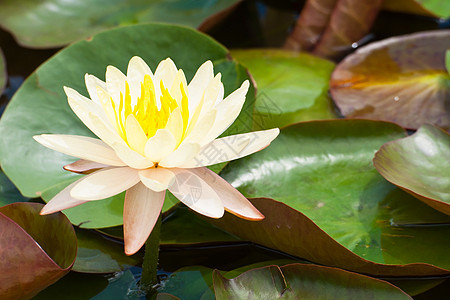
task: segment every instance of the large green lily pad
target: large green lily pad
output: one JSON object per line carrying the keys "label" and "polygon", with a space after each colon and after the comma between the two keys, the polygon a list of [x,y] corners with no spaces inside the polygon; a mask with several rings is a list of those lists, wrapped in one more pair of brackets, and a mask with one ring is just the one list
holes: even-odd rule
{"label": "large green lily pad", "polygon": [[450,30],[424,32],[391,38],[371,44],[361,48],[344,59],[333,72],[330,84],[332,97],[344,116],[351,118],[364,118],[391,121],[397,123],[406,128],[417,129],[423,124],[428,123],[450,130],[450,107],[448,103],[450,96],[450,77],[445,67],[445,52],[450,46]]}
{"label": "large green lily pad", "polygon": [[40,216],[39,212],[44,205],[36,203],[14,203],[0,208],[0,258],[0,294],[3,299],[28,299],[66,274],[72,266],[76,256],[77,246],[75,233],[72,226],[65,216],[61,212],[50,216]]}
{"label": "large green lily pad", "polygon": [[379,171],[381,175],[389,181],[405,190],[432,207],[440,211],[450,215],[450,136],[445,132],[437,128],[430,125],[423,125],[418,131],[409,137],[387,143],[377,152],[373,160],[375,168]]}
{"label": "large green lily pad", "polygon": [[[158,62],[170,56],[179,68],[183,69],[189,81],[199,66],[206,60],[212,60],[215,66],[215,72],[222,72],[222,78],[225,88],[225,95],[238,88],[243,81],[249,78],[244,67],[227,58],[227,50],[209,37],[194,30],[179,26],[158,24],[146,24],[119,28],[96,35],[92,40],[78,42],[61,51],[37,69],[24,83],[12,99],[0,121],[0,159],[3,170],[23,194],[28,197],[34,197],[42,195],[46,201],[53,194],[80,176],[63,170],[63,166],[76,159],[42,147],[32,139],[33,135],[44,133],[74,134],[88,136],[93,135],[69,108],[62,86],[69,86],[87,95],[84,83],[84,74],[89,73],[103,79],[107,65],[115,65],[124,72],[130,58],[135,55],[141,56],[154,70]],[[122,197],[83,204],[67,215],[74,224],[82,223],[84,228],[108,227],[122,224],[122,206]],[[223,135],[250,131],[252,127],[252,115],[255,89],[251,88],[247,95],[247,101],[238,119]],[[107,52],[103,49],[115,49]],[[217,171],[225,165],[221,164]]]}
{"label": "large green lily pad", "polygon": [[291,264],[282,267],[272,266],[250,270],[233,279],[227,279],[220,274],[217,270],[213,272],[215,297],[219,300],[224,299],[246,299],[253,300],[262,299],[387,299],[411,299],[408,295],[398,288],[384,281],[366,276],[333,268],[321,266],[300,264]]}
{"label": "large green lily pad", "polygon": [[256,83],[257,89],[257,96],[255,104],[254,125],[257,129],[265,129],[284,126],[301,121],[321,119],[330,119],[336,117],[328,93],[328,83],[334,66],[332,62],[307,54],[273,49],[251,49],[249,50],[236,50],[231,52],[234,58],[247,67]]}
{"label": "large green lily pad", "polygon": [[405,136],[403,129],[391,123],[363,120],[335,120],[300,123],[283,129],[277,139],[266,149],[228,165],[221,175],[248,197],[270,197],[274,199],[254,199],[253,203],[267,218],[257,222],[250,222],[228,215],[221,219],[210,221],[245,240],[249,240],[314,262],[369,274],[392,276],[403,276],[439,274],[447,274],[450,264],[446,253],[450,246],[448,238],[450,228],[441,224],[450,223],[450,217],[438,212],[386,181],[371,164],[375,152],[385,143]]}
{"label": "large green lily pad", "polygon": [[20,44],[28,47],[47,48],[65,45],[71,42],[86,38],[101,31],[115,27],[139,23],[158,22],[166,22],[197,27],[206,21],[212,22],[215,14],[235,4],[240,0],[221,0],[212,2],[207,0],[193,1],[177,0],[173,1],[167,0],[150,1],[142,0],[113,0],[109,1],[99,0],[83,0],[75,1],[53,0],[36,1],[32,0],[6,0],[0,2],[0,25],[12,33]]}
{"label": "large green lily pad", "polygon": [[22,196],[15,186],[12,183],[1,170],[0,173],[0,206],[2,206],[13,203],[18,202],[24,202],[28,201],[28,199]]}

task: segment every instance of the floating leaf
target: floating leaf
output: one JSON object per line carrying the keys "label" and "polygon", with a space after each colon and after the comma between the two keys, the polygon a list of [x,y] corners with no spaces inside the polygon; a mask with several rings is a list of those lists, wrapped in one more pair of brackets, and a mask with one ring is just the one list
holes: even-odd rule
{"label": "floating leaf", "polygon": [[26,202],[28,199],[22,196],[15,186],[12,183],[1,170],[0,172],[0,206],[2,206],[13,203],[18,202]]}
{"label": "floating leaf", "polygon": [[[146,24],[119,28],[96,35],[92,40],[78,42],[61,51],[37,69],[24,83],[12,99],[0,121],[0,157],[3,170],[25,196],[34,197],[41,195],[48,201],[50,194],[54,194],[80,176],[63,170],[62,166],[75,161],[72,157],[44,148],[32,139],[33,135],[44,133],[58,133],[94,136],[70,109],[62,87],[69,86],[85,94],[84,74],[89,73],[103,79],[107,65],[113,65],[124,71],[130,58],[135,55],[141,56],[154,70],[158,62],[168,57],[172,58],[179,68],[183,69],[188,79],[192,77],[199,66],[206,60],[213,60],[215,72],[221,72],[226,95],[238,88],[243,81],[249,78],[244,67],[227,58],[227,50],[209,37],[194,30],[179,26],[158,24]],[[83,223],[82,227],[89,228],[116,226],[122,224],[123,197],[90,202],[68,211],[68,217],[75,224]],[[247,99],[240,116],[236,121],[224,134],[247,132],[252,129],[252,115],[255,89],[251,88],[247,95]],[[226,164],[221,164],[215,171],[219,170]],[[114,49],[114,51],[102,51],[105,49]]]}
{"label": "floating leaf", "polygon": [[432,207],[450,216],[450,136],[445,132],[430,125],[423,125],[417,132],[406,138],[390,142],[382,146],[375,156],[373,161],[375,167],[387,180],[405,190]]}
{"label": "floating leaf", "polygon": [[0,294],[3,299],[28,299],[66,274],[72,266],[76,256],[76,237],[72,225],[62,213],[58,213],[47,216],[40,216],[39,212],[44,205],[36,203],[14,203],[0,208],[0,264]]}
{"label": "floating leaf", "polygon": [[326,299],[411,299],[408,295],[396,287],[384,281],[366,276],[337,269],[322,266],[298,264],[292,264],[281,267],[273,266],[250,270],[233,279],[226,279],[216,270],[213,274],[216,299]]}
{"label": "floating leaf", "polygon": [[328,93],[328,83],[334,64],[328,61],[307,54],[273,49],[253,49],[249,50],[238,50],[232,51],[233,57],[247,67],[256,82],[258,92],[255,104],[254,125],[257,129],[265,129],[284,126],[301,121],[320,119],[329,119],[335,117]]}
{"label": "floating leaf", "polygon": [[79,229],[77,230],[78,248],[77,258],[74,264],[73,269],[74,271],[88,273],[109,273],[122,271],[132,266],[141,265],[142,263],[142,257],[139,253],[132,256],[126,256],[124,253],[124,249],[123,244],[109,240],[97,233],[87,230]]}
{"label": "floating leaf", "polygon": [[450,128],[450,107],[447,102],[450,97],[450,77],[445,68],[444,56],[446,51],[450,46],[450,30],[442,30],[419,33],[386,39],[361,48],[344,59],[336,68],[332,75],[330,84],[332,96],[344,116],[351,118],[365,118],[392,121],[397,123],[406,128],[416,129],[426,122],[448,129]]}
{"label": "floating leaf", "polygon": [[206,21],[211,22],[214,15],[238,2],[238,0],[223,0],[215,1],[203,0],[199,1],[169,0],[150,1],[142,0],[113,0],[109,1],[97,0],[82,0],[76,1],[54,0],[45,0],[37,2],[33,0],[7,0],[0,3],[0,25],[14,34],[20,44],[29,47],[46,48],[60,46],[85,38],[104,30],[119,26],[148,22],[168,22],[197,27]]}
{"label": "floating leaf", "polygon": [[450,17],[450,3],[446,0],[384,0],[382,8],[384,9],[397,12],[414,14],[426,16],[447,18]]}
{"label": "floating leaf", "polygon": [[318,263],[368,274],[388,276],[412,276],[448,274],[450,266],[446,253],[450,247],[450,226],[441,226],[450,222],[450,217],[438,212],[384,180],[372,165],[372,159],[375,152],[385,143],[405,136],[404,131],[395,124],[365,120],[333,120],[301,123],[284,128],[277,139],[266,149],[228,165],[221,175],[248,197],[271,197],[275,199],[255,199],[251,202],[265,215],[265,219],[257,222],[249,222],[227,214],[221,219],[209,221],[241,238]]}

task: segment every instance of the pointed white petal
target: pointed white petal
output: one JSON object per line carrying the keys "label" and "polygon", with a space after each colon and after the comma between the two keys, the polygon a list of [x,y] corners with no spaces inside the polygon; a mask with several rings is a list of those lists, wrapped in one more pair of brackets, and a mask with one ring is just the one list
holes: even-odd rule
{"label": "pointed white petal", "polygon": [[110,197],[120,193],[132,187],[140,181],[137,170],[127,167],[115,167],[111,168],[107,168],[99,170],[89,175],[87,175],[79,182],[74,186],[70,192],[70,196],[76,199],[83,200],[98,200]]}
{"label": "pointed white petal", "polygon": [[174,183],[175,179],[175,174],[168,169],[162,168],[152,168],[139,171],[139,176],[143,184],[153,191],[158,192],[165,190]]}
{"label": "pointed white petal", "polygon": [[221,177],[214,172],[204,166],[203,168],[190,169],[192,173],[196,175],[203,180],[216,192],[223,204],[226,210],[233,214],[245,219],[254,220],[259,220],[264,219],[264,216],[250,203],[248,199]]}
{"label": "pointed white petal", "polygon": [[[156,82],[154,82],[156,91],[157,90],[159,90],[160,82],[160,80],[162,80],[165,87],[165,88],[170,89],[176,77],[177,71],[176,65],[174,63],[170,58],[168,58],[160,62],[155,71],[155,76]],[[157,94],[157,99],[159,99],[158,95]]]}
{"label": "pointed white petal", "polygon": [[185,92],[186,94],[187,92],[187,85],[185,76],[184,72],[181,69],[177,71],[176,76],[171,86],[166,88],[169,88],[169,92],[172,97],[176,100],[179,107],[183,106],[182,105],[181,101],[182,97],[182,92],[181,94],[180,86],[182,85]]}
{"label": "pointed white petal", "polygon": [[176,141],[174,137],[171,132],[167,129],[158,129],[154,136],[149,139],[148,140],[145,146],[145,156],[150,160],[154,162],[159,162],[173,152],[176,146]]}
{"label": "pointed white petal", "polygon": [[144,154],[144,149],[147,141],[147,137],[141,126],[133,114],[131,114],[127,117],[125,125],[126,135],[127,141],[131,148],[137,152],[141,154]]}
{"label": "pointed white petal", "polygon": [[200,145],[196,143],[192,143],[186,142],[188,143],[183,143],[174,151],[165,158],[159,162],[159,165],[163,167],[170,168],[176,167],[184,163],[193,159],[198,153],[200,149]]}
{"label": "pointed white petal", "polygon": [[220,94],[222,93],[222,98],[223,96],[223,85],[221,81],[221,73],[218,73],[209,83],[204,92],[204,110],[208,111],[213,107],[214,107]]}
{"label": "pointed white petal", "polygon": [[146,241],[160,215],[165,196],[165,191],[161,192],[155,192],[149,189],[141,183],[139,183],[128,190],[125,196],[123,217],[124,223],[124,235],[125,251],[126,255],[131,255],[137,252],[143,245]]}
{"label": "pointed white petal", "polygon": [[[85,97],[77,92],[77,91],[73,89],[68,87],[64,87],[64,92],[67,94],[68,102],[71,108],[78,117],[86,124],[83,118],[78,113],[86,114],[86,112],[97,115],[100,118],[104,120],[108,120],[106,115],[103,109],[99,103],[95,102],[90,99]],[[83,110],[74,110],[73,105],[82,109]]]}
{"label": "pointed white petal", "polygon": [[107,165],[88,160],[82,159],[81,159],[75,162],[64,166],[63,168],[67,171],[74,172],[74,173],[87,174],[102,168],[110,167]]}
{"label": "pointed white petal", "polygon": [[83,204],[88,201],[76,199],[70,196],[70,192],[72,188],[85,178],[82,177],[66,187],[51,199],[43,208],[40,213],[42,215],[46,215]]}
{"label": "pointed white petal", "polygon": [[218,195],[204,179],[191,171],[194,169],[172,169],[176,177],[175,183],[168,188],[170,192],[187,206],[199,213],[212,218],[219,218],[223,216],[224,212],[224,207]]}
{"label": "pointed white petal", "polygon": [[198,143],[201,147],[203,146],[202,142],[204,139],[212,129],[216,119],[217,115],[217,111],[214,109],[207,113],[202,117],[194,124],[188,128],[187,132],[187,136],[184,138],[183,143],[189,142],[194,143]]}
{"label": "pointed white petal", "polygon": [[241,134],[229,136],[217,139],[202,148],[196,156],[192,160],[180,165],[180,168],[192,168],[206,166],[240,158],[261,150],[268,146],[279,134],[279,128],[275,128],[269,130],[259,131]]}
{"label": "pointed white petal", "polygon": [[170,115],[165,128],[166,129],[170,131],[174,137],[176,142],[176,145],[179,145],[180,142],[182,137],[183,131],[183,121],[181,111],[179,107],[177,107]]}
{"label": "pointed white petal", "polygon": [[125,83],[127,79],[127,78],[120,70],[113,66],[108,66],[106,72],[105,76],[106,78],[106,87],[107,91],[112,97],[116,105],[120,102],[120,93],[125,94]]}
{"label": "pointed white petal", "polygon": [[153,80],[153,74],[151,70],[144,60],[137,56],[133,56],[129,62],[127,70],[127,78],[130,86],[130,90],[132,99],[138,99],[135,97],[140,97],[141,91],[140,93],[141,87],[141,82],[143,82],[145,75],[149,75]]}
{"label": "pointed white petal", "polygon": [[100,100],[97,91],[97,87],[102,88],[100,89],[106,90],[106,83],[99,79],[93,75],[87,74],[85,74],[85,81],[86,87],[92,101],[96,102],[96,103],[100,104]]}
{"label": "pointed white petal", "polygon": [[45,134],[32,137],[38,142],[46,147],[71,156],[97,162],[103,164],[114,166],[125,166],[125,163],[118,157],[113,149],[101,140],[89,137],[70,135],[48,134]]}
{"label": "pointed white petal", "polygon": [[145,157],[128,147],[128,145],[118,144],[113,144],[112,146],[114,149],[117,155],[124,163],[132,168],[137,169],[145,169],[153,166],[153,161],[152,161],[146,157]]}
{"label": "pointed white petal", "polygon": [[199,68],[191,81],[188,86],[189,95],[189,111],[194,111],[202,98],[205,90],[209,83],[214,77],[213,69],[213,65],[211,61],[207,61],[202,64]]}

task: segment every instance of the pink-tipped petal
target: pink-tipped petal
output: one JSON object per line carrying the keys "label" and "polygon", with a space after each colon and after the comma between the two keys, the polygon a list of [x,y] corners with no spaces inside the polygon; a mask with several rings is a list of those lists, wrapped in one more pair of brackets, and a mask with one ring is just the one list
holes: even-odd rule
{"label": "pink-tipped petal", "polygon": [[52,198],[42,209],[40,213],[42,215],[46,215],[83,204],[88,201],[76,199],[70,196],[70,192],[72,188],[80,182],[85,177],[83,177],[69,185]]}
{"label": "pink-tipped petal", "polygon": [[192,168],[212,165],[215,164],[240,158],[251,154],[261,150],[268,146],[279,134],[279,128],[275,128],[269,130],[259,131],[229,136],[217,139],[202,148],[196,156],[191,160],[180,166],[180,168]]}
{"label": "pink-tipped petal", "polygon": [[249,220],[260,220],[264,219],[264,215],[263,215],[251,204],[249,200],[245,197],[237,190],[221,177],[214,172],[204,166],[203,168],[190,169],[192,173],[196,175],[207,183],[211,188],[215,190],[222,202],[224,206],[225,210],[239,217]]}
{"label": "pink-tipped petal", "polygon": [[144,244],[151,232],[160,214],[165,196],[165,191],[159,192],[155,192],[149,189],[143,183],[139,183],[127,191],[125,197],[123,217],[124,223],[124,233],[125,251],[126,255],[131,255],[137,252]]}
{"label": "pink-tipped petal", "polygon": [[191,209],[203,215],[213,218],[219,218],[223,216],[224,212],[224,207],[220,198],[214,189],[208,184],[209,180],[206,180],[191,170],[195,170],[196,169],[171,169],[171,171],[175,173],[176,181],[169,187],[169,191],[182,202]]}
{"label": "pink-tipped petal", "polygon": [[118,194],[132,187],[140,181],[137,170],[127,167],[116,167],[112,168],[107,168],[99,170],[89,175],[87,175],[76,185],[71,189],[70,195],[74,198],[81,200],[101,200]]}
{"label": "pink-tipped petal", "polygon": [[89,174],[99,169],[109,167],[109,165],[101,164],[93,161],[81,159],[72,163],[64,166],[63,168],[67,171],[68,171],[81,174]]}
{"label": "pink-tipped petal", "polygon": [[160,192],[166,189],[174,183],[175,179],[175,174],[169,170],[161,167],[159,168],[153,168],[139,171],[139,176],[143,184],[147,186],[150,189],[156,192]]}

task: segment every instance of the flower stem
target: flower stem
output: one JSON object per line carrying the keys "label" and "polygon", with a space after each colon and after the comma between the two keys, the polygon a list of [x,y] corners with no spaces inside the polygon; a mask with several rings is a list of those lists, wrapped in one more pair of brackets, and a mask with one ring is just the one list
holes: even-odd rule
{"label": "flower stem", "polygon": [[160,215],[152,231],[145,244],[145,252],[142,267],[142,274],[140,282],[140,289],[146,294],[148,298],[157,292],[155,288],[158,283],[157,275],[157,271],[159,254],[160,236],[161,222],[162,217]]}

